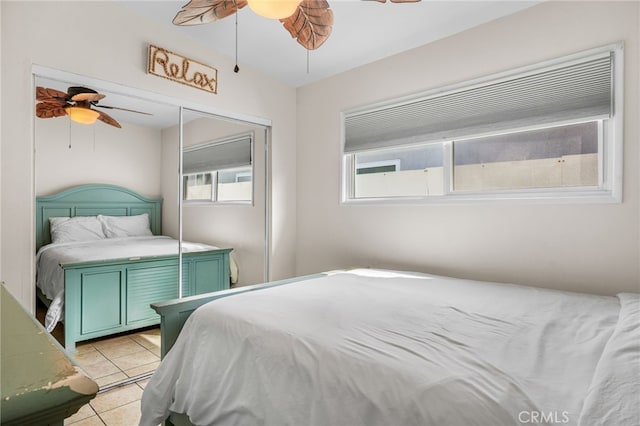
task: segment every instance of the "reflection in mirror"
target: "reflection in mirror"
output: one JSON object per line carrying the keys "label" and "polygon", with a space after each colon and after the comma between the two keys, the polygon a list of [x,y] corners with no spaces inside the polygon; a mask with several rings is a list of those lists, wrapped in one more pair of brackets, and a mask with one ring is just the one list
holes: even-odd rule
{"label": "reflection in mirror", "polygon": [[265,126],[237,121],[183,108],[182,125],[182,185],[181,189],[182,241],[194,241],[233,249],[230,258],[231,286],[239,286],[266,282],[268,274],[266,222],[266,173],[265,140],[267,132]]}
{"label": "reflection in mirror", "polygon": [[251,203],[253,199],[253,172],[252,161],[253,155],[254,137],[252,133],[240,134],[187,147],[183,151],[183,178],[182,182],[183,194],[182,200],[186,204],[191,204],[195,202],[218,203],[228,203],[232,202],[243,203]]}
{"label": "reflection in mirror", "polygon": [[[266,145],[269,128],[184,109],[160,96],[80,76],[47,70],[34,76],[34,86],[52,89],[33,101],[53,104],[41,107],[42,117],[34,117],[36,220],[36,285],[38,318],[69,351],[80,345],[91,349],[92,356],[78,360],[103,390],[151,375],[160,352],[159,319],[149,304],[180,297],[265,281],[268,276],[268,232]],[[103,359],[98,347],[104,340],[125,331],[133,338],[131,345],[144,348],[144,357],[137,353],[130,362],[137,365],[129,369],[116,367],[122,360]],[[107,113],[92,124],[83,124],[70,119],[66,106],[78,106]],[[88,87],[100,95],[80,89],[87,104],[78,103],[72,99],[74,86]],[[154,241],[153,251],[138,252],[141,239]],[[61,254],[53,246],[65,248]]]}
{"label": "reflection in mirror", "polygon": [[[154,341],[159,354],[159,333],[153,328],[159,321],[157,314],[149,307],[151,303],[176,298],[179,294],[179,205],[177,201],[179,174],[174,152],[167,153],[167,149],[176,149],[180,115],[179,107],[141,96],[140,90],[113,89],[115,85],[76,76],[61,79],[35,75],[34,86],[49,88],[50,102],[59,108],[47,118],[34,117],[36,218],[36,245],[39,250],[36,262],[37,317],[70,352],[74,347],[97,348],[98,340],[126,331],[144,341],[142,346],[132,340],[144,353],[137,353],[136,364],[117,364],[115,360],[98,359],[98,352],[90,359],[78,359],[82,366],[104,389],[151,371],[154,365]],[[89,104],[79,104],[83,108],[106,112],[120,127],[99,120],[92,124],[82,124],[71,120],[64,108],[74,103],[68,87],[87,87],[106,96],[84,95],[92,99]],[[167,156],[173,157],[173,164],[167,163]]]}

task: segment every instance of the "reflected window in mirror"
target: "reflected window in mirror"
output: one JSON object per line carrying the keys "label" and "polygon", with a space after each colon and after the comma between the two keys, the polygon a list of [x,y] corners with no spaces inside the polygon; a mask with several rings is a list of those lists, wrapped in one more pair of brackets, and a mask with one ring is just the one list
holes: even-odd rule
{"label": "reflected window in mirror", "polygon": [[213,182],[215,177],[215,173],[211,172],[201,173],[186,175],[183,178],[184,189],[183,194],[183,199],[191,201],[212,201],[215,199],[213,191],[214,186]]}
{"label": "reflected window in mirror", "polygon": [[249,133],[212,141],[185,148],[183,152],[183,201],[190,202],[225,203],[230,202],[251,203],[253,199],[253,134]]}

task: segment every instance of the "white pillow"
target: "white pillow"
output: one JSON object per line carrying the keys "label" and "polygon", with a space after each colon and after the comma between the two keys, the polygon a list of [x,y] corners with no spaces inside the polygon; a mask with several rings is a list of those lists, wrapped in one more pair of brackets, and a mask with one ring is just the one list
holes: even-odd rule
{"label": "white pillow", "polygon": [[102,228],[107,238],[127,237],[148,236],[152,236],[153,234],[150,229],[149,215],[146,213],[132,216],[110,216],[98,215],[98,218],[102,224]]}
{"label": "white pillow", "polygon": [[74,217],[49,217],[51,239],[53,243],[61,243],[100,240],[106,238],[101,223],[96,216],[78,216]]}

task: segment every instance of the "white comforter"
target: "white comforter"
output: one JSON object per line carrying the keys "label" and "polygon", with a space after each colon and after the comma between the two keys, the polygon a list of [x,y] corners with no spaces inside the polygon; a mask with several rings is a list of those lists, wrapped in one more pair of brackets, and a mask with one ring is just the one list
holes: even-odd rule
{"label": "white comforter", "polygon": [[[37,285],[46,297],[52,301],[48,309],[45,319],[45,327],[50,333],[63,315],[64,297],[64,271],[60,265],[80,262],[117,259],[123,259],[178,254],[178,241],[167,236],[148,236],[143,237],[112,238],[83,242],[78,242],[51,244],[44,246],[39,250],[36,257]],[[183,252],[190,252],[216,249],[216,247],[203,244],[183,242]]]}
{"label": "white comforter", "polygon": [[[143,393],[141,426],[157,425],[171,411],[187,414],[195,425],[436,425],[453,425],[578,424],[587,394],[592,395],[591,414],[609,413],[609,425],[636,425],[640,423],[615,423],[623,417],[597,399],[600,384],[592,379],[597,366],[608,383],[612,375],[599,363],[622,313],[620,299],[389,271],[358,270],[332,273],[325,277],[223,298],[203,306],[191,315],[176,343],[157,370]],[[627,355],[635,364],[617,368],[627,380],[627,398],[635,398],[640,392],[636,375],[640,351],[626,335]],[[623,303],[638,305],[638,295],[628,295]],[[584,420],[583,425],[601,424]],[[636,326],[634,338],[640,337]]]}

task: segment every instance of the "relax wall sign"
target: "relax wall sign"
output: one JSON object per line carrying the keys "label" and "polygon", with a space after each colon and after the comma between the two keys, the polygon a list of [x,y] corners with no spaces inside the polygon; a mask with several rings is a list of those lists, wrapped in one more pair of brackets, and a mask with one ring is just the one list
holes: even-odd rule
{"label": "relax wall sign", "polygon": [[148,54],[148,61],[147,72],[151,74],[215,94],[217,93],[217,69],[153,45],[149,45]]}

